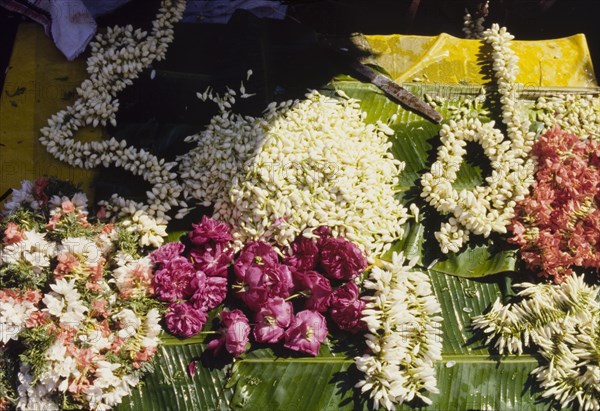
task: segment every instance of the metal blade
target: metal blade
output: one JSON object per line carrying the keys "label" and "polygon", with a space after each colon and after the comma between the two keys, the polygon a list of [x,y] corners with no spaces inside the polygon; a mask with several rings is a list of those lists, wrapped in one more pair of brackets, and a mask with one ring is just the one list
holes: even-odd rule
{"label": "metal blade", "polygon": [[399,85],[390,79],[374,71],[367,66],[357,61],[352,61],[352,67],[355,71],[368,79],[373,84],[383,91],[390,98],[400,104],[422,115],[432,121],[438,123],[443,119],[440,113],[439,113],[424,101]]}

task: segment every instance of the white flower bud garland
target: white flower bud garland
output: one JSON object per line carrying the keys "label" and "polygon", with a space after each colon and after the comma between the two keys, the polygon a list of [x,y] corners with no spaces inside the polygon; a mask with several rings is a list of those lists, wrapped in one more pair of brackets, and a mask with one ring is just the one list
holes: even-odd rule
{"label": "white flower bud garland", "polygon": [[94,126],[111,124],[116,125],[116,115],[119,105],[116,95],[126,87],[146,68],[154,61],[164,59],[168,46],[173,41],[173,25],[181,19],[186,4],[185,0],[163,0],[150,35],[140,29],[134,30],[131,26],[109,28],[105,34],[99,34],[91,45],[92,54],[87,61],[87,70],[90,75],[77,89],[78,98],[75,103],[54,115],[48,121],[48,126],[42,129],[40,140],[50,154],[74,167],[87,168],[117,166],[141,176],[154,187],[147,193],[148,205],[137,203],[114,196],[110,202],[105,203],[107,214],[132,214],[142,209],[152,216],[166,221],[170,218],[165,213],[175,206],[186,206],[177,200],[182,190],[176,179],[176,174],[169,171],[174,167],[176,163],[167,163],[142,149],[127,147],[127,143],[113,138],[107,141],[82,143],[73,139],[74,133],[82,127],[88,125]]}
{"label": "white flower bud garland", "polygon": [[[468,239],[470,234],[488,236],[493,232],[505,233],[507,226],[514,214],[514,205],[528,193],[528,189],[533,180],[535,160],[527,157],[536,134],[529,132],[530,123],[527,118],[520,113],[516,87],[514,83],[518,69],[516,56],[510,48],[510,41],[514,37],[495,24],[484,32],[484,40],[493,47],[493,67],[501,102],[503,119],[508,131],[508,140],[494,126],[494,122],[482,123],[477,119],[462,117],[456,121],[451,121],[443,125],[440,134],[442,144],[438,150],[438,156],[432,167],[430,172],[424,174],[421,180],[423,188],[421,195],[440,213],[452,216],[435,235],[443,252],[457,252]],[[458,191],[452,186],[466,151],[464,148],[467,141],[477,142],[482,146],[485,154],[491,160],[492,174],[486,178],[487,185]]]}
{"label": "white flower bud garland", "polygon": [[366,289],[373,291],[373,295],[362,297],[367,302],[363,314],[363,321],[367,324],[368,332],[365,337],[371,353],[355,358],[357,369],[365,374],[365,378],[356,385],[363,393],[368,392],[373,402],[373,408],[378,409],[380,405],[389,410],[394,409],[396,405],[419,398],[427,404],[432,404],[423,392],[438,393],[434,362],[442,360],[441,308],[432,290],[429,278],[426,274],[413,269],[416,261],[406,263],[403,254],[394,253],[391,263],[381,262],[382,267],[374,267],[363,284]]}
{"label": "white flower bud garland", "polygon": [[542,360],[541,365],[532,372],[543,391],[542,397],[555,399],[564,409],[576,402],[579,410],[596,411],[600,409],[600,286],[587,286],[582,276],[571,275],[560,285],[550,284],[519,284],[515,286],[524,289],[517,294],[523,300],[505,305],[498,299],[488,313],[473,318],[473,328],[481,331],[487,336],[486,345],[495,340],[494,347],[502,354],[521,354],[524,347],[535,346]]}

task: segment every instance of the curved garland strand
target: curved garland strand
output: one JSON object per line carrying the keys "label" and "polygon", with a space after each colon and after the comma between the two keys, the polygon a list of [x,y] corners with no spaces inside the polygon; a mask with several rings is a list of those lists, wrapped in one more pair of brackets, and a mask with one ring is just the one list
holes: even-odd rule
{"label": "curved garland strand", "polygon": [[[530,123],[526,117],[520,114],[519,104],[515,80],[518,72],[517,57],[510,47],[510,41],[514,38],[504,29],[495,24],[484,32],[484,40],[493,47],[493,68],[502,107],[503,121],[507,130],[508,139],[490,122],[483,124],[477,119],[461,118],[443,125],[440,134],[442,144],[439,148],[437,159],[432,166],[431,171],[423,175],[421,181],[423,188],[422,196],[440,213],[452,215],[447,223],[443,223],[440,230],[435,234],[443,253],[457,252],[468,239],[470,233],[487,237],[493,232],[504,233],[514,214],[514,208],[517,202],[523,199],[533,181],[535,159],[528,157],[536,134],[529,131]],[[473,141],[481,144],[486,154],[490,159],[493,171],[485,180],[488,185],[478,186],[470,190],[464,189],[459,192],[452,185],[456,178],[465,154],[466,141]]]}
{"label": "curved garland strand", "polygon": [[49,118],[47,126],[41,129],[40,141],[54,157],[74,167],[88,168],[116,166],[122,168],[142,177],[154,187],[147,193],[148,205],[124,199],[115,194],[105,205],[108,217],[116,214],[120,216],[132,215],[141,209],[156,218],[168,221],[167,211],[178,205],[184,207],[185,203],[177,201],[183,189],[176,180],[176,173],[169,172],[177,163],[168,163],[144,150],[128,147],[126,141],[118,141],[114,138],[103,141],[85,142],[75,141],[73,135],[83,126],[116,125],[116,114],[120,105],[116,94],[132,84],[135,78],[154,61],[163,60],[169,45],[173,39],[173,27],[182,17],[186,4],[186,0],[163,0],[150,34],[139,29],[134,30],[131,26],[108,28],[105,34],[99,34],[91,45],[92,54],[87,61],[87,70],[90,76],[76,90],[78,98],[73,104]]}

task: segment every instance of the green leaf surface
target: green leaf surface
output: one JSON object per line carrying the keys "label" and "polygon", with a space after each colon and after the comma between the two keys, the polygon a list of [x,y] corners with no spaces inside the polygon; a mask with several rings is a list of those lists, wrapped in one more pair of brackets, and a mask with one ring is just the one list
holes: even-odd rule
{"label": "green leaf surface", "polygon": [[[480,346],[470,329],[471,317],[481,313],[501,295],[500,277],[491,275],[513,270],[516,260],[514,252],[492,244],[491,240],[483,240],[457,254],[441,255],[432,234],[444,219],[425,205],[419,196],[420,176],[432,164],[438,142],[439,125],[431,123],[390,101],[375,87],[344,77],[330,84],[323,92],[332,95],[338,89],[359,100],[369,122],[388,121],[396,113],[397,119],[389,124],[395,132],[391,149],[395,156],[405,162],[405,169],[399,179],[401,201],[406,204],[415,202],[421,210],[423,222],[408,221],[405,228],[405,237],[392,246],[392,251],[403,251],[408,258],[416,257],[423,270],[429,273],[434,291],[442,307],[443,319],[443,360],[435,365],[440,393],[427,395],[433,402],[428,406],[419,400],[397,407],[402,410],[419,409],[436,411],[447,410],[548,410],[548,404],[538,402],[536,393],[530,390],[529,374],[537,365],[536,359],[530,356],[490,357],[488,350]],[[180,340],[171,336],[164,336],[165,344],[159,353],[156,370],[121,408],[150,410],[181,409],[211,410],[216,409],[271,410],[351,410],[369,409],[371,402],[352,387],[362,378],[353,363],[352,337],[343,341],[350,350],[335,350],[336,356],[325,343],[318,357],[299,357],[277,346],[274,350],[264,348],[255,349],[239,359],[221,364],[215,368],[206,368],[199,362],[195,378],[188,377],[187,366],[192,359],[206,358],[210,355],[203,354],[205,334],[190,340]],[[456,185],[462,187],[471,187],[481,183],[484,169],[467,158],[460,170]]]}

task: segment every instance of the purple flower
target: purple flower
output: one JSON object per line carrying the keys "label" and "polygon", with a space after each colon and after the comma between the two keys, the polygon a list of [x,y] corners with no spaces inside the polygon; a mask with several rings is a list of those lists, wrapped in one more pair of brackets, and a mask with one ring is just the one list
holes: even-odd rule
{"label": "purple flower", "polygon": [[196,269],[202,270],[209,277],[217,276],[226,277],[229,266],[231,264],[233,257],[233,250],[227,246],[220,243],[213,245],[206,245],[202,248],[193,249],[190,253],[190,257],[192,260]]}
{"label": "purple flower", "polygon": [[348,282],[343,286],[334,291],[332,295],[330,309],[331,317],[336,324],[343,330],[355,333],[364,329],[366,325],[362,320],[362,311],[365,306],[365,302],[361,300],[358,287],[352,282]]}
{"label": "purple flower", "polygon": [[279,297],[275,297],[267,301],[256,315],[256,324],[253,331],[254,336],[257,342],[266,343],[275,343],[281,339],[284,333],[285,328],[289,326],[292,318],[293,312],[292,304]]}
{"label": "purple flower", "polygon": [[332,232],[330,227],[326,226],[321,226],[312,231],[314,234],[318,236],[322,239],[327,238],[332,236]]}
{"label": "purple flower", "polygon": [[164,245],[159,248],[150,254],[151,261],[155,264],[165,264],[169,261],[175,258],[180,256],[184,251],[185,247],[183,243],[177,242],[172,242]]}
{"label": "purple flower", "polygon": [[291,246],[291,250],[290,254],[286,259],[286,264],[300,271],[305,271],[314,270],[317,264],[319,256],[319,252],[316,241],[313,239],[300,236],[295,239]]}
{"label": "purple flower", "polygon": [[173,303],[169,305],[169,309],[165,316],[165,320],[167,328],[172,334],[187,338],[191,337],[199,333],[207,319],[207,315],[205,311],[195,308],[190,304],[185,302],[181,303]]}
{"label": "purple flower", "polygon": [[244,288],[237,294],[252,311],[258,311],[263,304],[270,298],[275,297],[280,297],[284,298],[289,296],[293,287],[293,282],[290,268],[283,264],[275,264],[273,265],[266,265],[258,269],[250,269],[246,271],[245,280],[242,284]]}
{"label": "purple flower", "polygon": [[196,291],[192,285],[192,281],[196,276],[196,271],[191,263],[185,257],[175,257],[164,264],[163,268],[156,271],[152,281],[155,293],[159,300],[167,302],[173,302],[180,299],[188,298]]}
{"label": "purple flower", "polygon": [[279,259],[277,254],[271,245],[260,241],[255,241],[247,244],[241,252],[234,265],[234,269],[235,273],[240,280],[244,281],[248,271],[251,270],[261,270],[266,266],[271,266],[279,264]]}
{"label": "purple flower", "polygon": [[204,285],[205,286],[197,288],[189,301],[194,307],[208,311],[216,307],[223,302],[227,293],[227,279],[223,277],[206,277]]}
{"label": "purple flower", "polygon": [[237,357],[245,352],[249,338],[250,328],[247,317],[240,310],[236,309],[231,311],[221,311],[221,322],[222,326],[220,338],[212,341],[208,344],[207,349],[215,350],[214,351],[215,356],[225,345],[225,349],[234,356]]}
{"label": "purple flower", "polygon": [[232,241],[232,239],[230,232],[230,228],[227,224],[205,216],[203,216],[201,222],[198,224],[193,224],[193,230],[187,235],[192,243],[197,246],[202,246],[208,243],[212,244],[219,243],[226,243]]}
{"label": "purple flower", "polygon": [[314,271],[308,271],[304,272],[294,272],[294,278],[297,291],[301,291],[308,297],[304,308],[315,310],[321,312],[327,311],[330,301],[332,290],[329,280],[320,274]]}
{"label": "purple flower", "polygon": [[290,326],[285,332],[285,347],[293,350],[307,353],[316,356],[319,351],[321,343],[325,340],[327,333],[326,320],[321,314],[315,311],[305,310],[296,314],[292,321]]}
{"label": "purple flower", "polygon": [[321,254],[320,266],[327,277],[334,279],[340,279],[349,280],[354,278],[360,274],[367,266],[367,260],[364,254],[356,245],[342,237],[336,238],[328,238],[322,239],[319,243]]}

